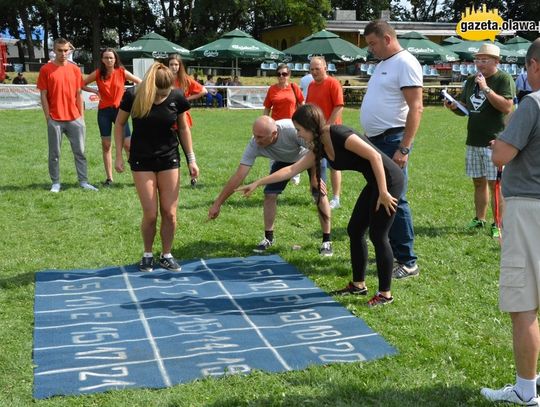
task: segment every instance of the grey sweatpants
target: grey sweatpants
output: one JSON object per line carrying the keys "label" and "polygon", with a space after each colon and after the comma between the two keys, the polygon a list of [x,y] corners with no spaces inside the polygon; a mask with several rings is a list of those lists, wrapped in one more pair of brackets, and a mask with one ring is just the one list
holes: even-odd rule
{"label": "grey sweatpants", "polygon": [[84,154],[85,142],[85,124],[81,117],[72,121],[56,121],[50,118],[47,124],[49,155],[49,172],[52,183],[60,183],[60,165],[59,163],[62,139],[64,133],[70,142],[74,158],[79,183],[88,181],[87,174],[87,162]]}

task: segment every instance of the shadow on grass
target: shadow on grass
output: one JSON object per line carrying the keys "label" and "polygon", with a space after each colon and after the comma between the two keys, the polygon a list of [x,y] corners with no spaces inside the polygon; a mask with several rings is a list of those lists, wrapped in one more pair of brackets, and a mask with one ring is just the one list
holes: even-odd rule
{"label": "shadow on grass", "polygon": [[[223,398],[218,401],[206,403],[201,405],[214,407],[265,406],[289,406],[293,407],[302,406],[391,406],[401,407],[408,406],[467,406],[471,405],[480,406],[486,406],[493,405],[482,399],[478,389],[454,386],[450,387],[438,384],[431,387],[413,388],[407,390],[397,389],[393,387],[380,388],[372,391],[360,389],[356,389],[352,386],[337,383],[331,388],[318,389],[315,393],[324,393],[314,395],[307,390],[304,394],[290,394],[278,393],[257,398],[253,400],[248,400],[241,396],[231,396],[227,398]],[[181,401],[168,403],[168,407],[179,407],[184,405]],[[303,383],[295,383],[295,385],[306,387],[314,385],[308,380]]]}
{"label": "shadow on grass", "polygon": [[[279,218],[280,214],[280,208],[284,210],[289,207],[293,208],[297,206],[304,206],[308,205],[313,207],[314,221],[317,222],[316,208],[308,195],[304,196],[298,196],[291,195],[279,197],[277,207],[277,213],[276,217]],[[234,199],[232,198],[222,205],[222,213],[227,206],[235,209],[240,208],[257,208],[262,210],[263,206],[263,196],[253,196],[249,198],[244,198],[239,194],[231,196],[241,198],[240,200]],[[214,198],[206,199],[198,199],[194,202],[182,197],[183,194],[197,193],[197,188],[193,189],[191,188],[185,188],[180,192],[179,209],[194,209],[202,207],[209,209],[214,202]]]}
{"label": "shadow on grass", "polygon": [[[173,249],[173,254],[179,259],[190,259],[222,257],[244,257],[256,255],[258,254],[253,252],[255,245],[255,242],[251,245],[239,243],[233,239],[222,239],[224,240],[216,241],[200,240],[189,243],[180,244],[178,249]],[[268,253],[272,255],[277,253]]]}
{"label": "shadow on grass", "polygon": [[[51,187],[51,183],[32,183],[34,184],[20,185],[4,185],[0,186],[0,192],[25,192],[38,191],[49,192]],[[130,188],[134,188],[134,183],[115,183],[109,187],[104,187],[101,182],[95,183],[89,182],[100,190],[106,191],[109,190]],[[78,183],[61,183],[61,192],[74,189],[82,190]]]}
{"label": "shadow on grass", "polygon": [[0,278],[0,288],[7,289],[16,288],[29,285],[34,283],[35,276],[35,272],[27,272],[22,274],[18,274],[14,276],[6,278]]}

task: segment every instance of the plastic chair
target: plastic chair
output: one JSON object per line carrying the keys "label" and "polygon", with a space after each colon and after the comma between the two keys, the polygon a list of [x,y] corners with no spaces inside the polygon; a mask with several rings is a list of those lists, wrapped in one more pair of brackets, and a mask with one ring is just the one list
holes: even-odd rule
{"label": "plastic chair", "polygon": [[329,63],[328,66],[328,71],[331,72],[337,72],[337,70],[335,64],[331,63]]}
{"label": "plastic chair", "polygon": [[438,70],[435,68],[431,68],[430,72],[430,76],[439,76]]}
{"label": "plastic chair", "polygon": [[303,71],[309,72],[310,70],[310,64],[308,63],[304,63],[303,66]]}
{"label": "plastic chair", "polygon": [[370,77],[374,72],[375,68],[376,65],[374,64],[370,64],[367,71],[367,73]]}
{"label": "plastic chair", "polygon": [[261,62],[260,69],[264,70],[268,70],[269,68],[269,64],[264,62],[262,64]]}
{"label": "plastic chair", "polygon": [[273,62],[269,64],[269,69],[272,70],[276,70],[277,68],[277,63]]}
{"label": "plastic chair", "polygon": [[422,68],[422,72],[423,76],[429,76],[430,74],[430,67],[427,65],[423,65]]}
{"label": "plastic chair", "polygon": [[294,69],[292,70],[300,72],[303,71],[303,64],[301,63],[295,63],[294,65]]}
{"label": "plastic chair", "polygon": [[463,64],[460,67],[460,72],[462,76],[468,76],[468,70],[467,65]]}
{"label": "plastic chair", "polygon": [[294,68],[294,63],[287,63],[287,66],[291,72]]}
{"label": "plastic chair", "polygon": [[368,64],[364,63],[363,62],[360,66],[361,73],[362,72],[367,72],[368,70]]}
{"label": "plastic chair", "polygon": [[460,64],[453,64],[452,67],[452,71],[455,72],[460,72]]}

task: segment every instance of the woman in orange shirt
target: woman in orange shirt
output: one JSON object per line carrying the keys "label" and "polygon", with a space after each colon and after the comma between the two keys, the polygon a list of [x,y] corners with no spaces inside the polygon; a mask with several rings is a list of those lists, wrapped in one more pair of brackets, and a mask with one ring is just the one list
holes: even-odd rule
{"label": "woman in orange shirt", "polygon": [[[97,117],[102,143],[102,151],[103,159],[106,175],[106,179],[103,183],[104,186],[111,186],[113,182],[112,173],[112,163],[111,144],[112,124],[115,122],[119,106],[125,90],[124,85],[127,80],[136,84],[140,83],[141,79],[131,73],[124,68],[116,51],[111,48],[106,48],[101,53],[101,62],[99,68],[86,77],[84,90],[95,93],[99,96],[98,113]],[[124,134],[124,149],[129,155],[130,139],[131,134],[129,128],[126,124]],[[97,91],[86,86],[92,82],[96,82],[98,89]]]}
{"label": "woman in orange shirt", "polygon": [[[175,82],[174,86],[182,90],[186,99],[190,102],[205,96],[208,92],[206,88],[187,74],[182,60],[180,54],[172,54],[168,60],[168,66],[174,75],[175,77]],[[187,122],[190,129],[193,125],[193,121],[189,111],[187,111],[186,115]],[[190,185],[195,186],[197,182],[197,179],[192,177]]]}
{"label": "woman in orange shirt", "polygon": [[[304,104],[304,98],[301,89],[295,84],[289,81],[291,73],[289,67],[285,64],[280,64],[276,70],[278,83],[270,86],[267,93],[264,103],[264,115],[270,115],[275,120],[286,119],[290,119],[298,106]],[[300,181],[300,173],[293,177],[292,181],[294,185],[298,185]]]}
{"label": "woman in orange shirt", "polygon": [[277,73],[278,83],[270,86],[267,93],[264,103],[264,115],[270,115],[275,120],[286,119],[290,119],[298,106],[304,103],[304,99],[301,89],[295,84],[289,82],[290,70],[286,64],[280,64],[277,69]]}
{"label": "woman in orange shirt", "polygon": [[[169,57],[168,64],[169,69],[171,70],[175,77],[175,87],[182,90],[186,99],[190,102],[205,96],[208,92],[206,88],[187,74],[180,55],[174,54]],[[192,127],[193,122],[188,110],[186,113],[189,127]]]}

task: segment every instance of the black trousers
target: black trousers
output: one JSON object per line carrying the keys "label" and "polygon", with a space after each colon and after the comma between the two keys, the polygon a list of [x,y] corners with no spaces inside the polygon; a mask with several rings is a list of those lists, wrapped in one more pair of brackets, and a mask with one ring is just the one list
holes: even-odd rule
{"label": "black trousers", "polygon": [[[367,184],[360,194],[351,216],[347,229],[350,240],[350,251],[353,275],[353,282],[364,281],[368,262],[368,251],[366,234],[369,229],[369,237],[374,246],[379,284],[379,291],[390,291],[393,263],[393,255],[388,236],[389,231],[395,217],[395,213],[389,216],[382,205],[376,212],[375,209],[379,193],[376,184]],[[402,182],[388,187],[392,196],[399,198],[403,187]]]}

